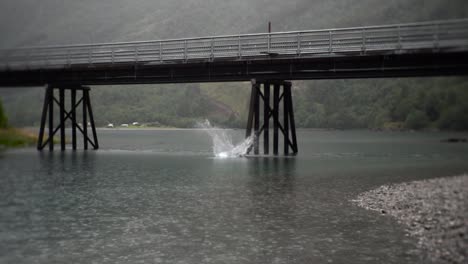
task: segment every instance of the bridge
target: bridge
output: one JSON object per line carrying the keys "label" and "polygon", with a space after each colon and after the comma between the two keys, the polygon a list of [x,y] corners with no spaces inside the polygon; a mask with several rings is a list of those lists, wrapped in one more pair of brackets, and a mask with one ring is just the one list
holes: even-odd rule
{"label": "bridge", "polygon": [[[289,149],[294,154],[298,152],[295,129],[290,80],[325,79],[468,75],[468,19],[405,24],[319,30],[220,36],[166,40],[78,45],[33,47],[0,50],[0,87],[47,86],[39,135],[38,149],[43,149],[47,145],[53,150],[53,137],[60,129],[61,149],[65,150],[65,121],[72,120],[72,148],[76,150],[76,129],[80,130],[84,137],[84,149],[90,143],[95,149],[99,147],[93,118],[88,85],[209,82],[253,81],[247,129],[247,136],[254,134],[256,138],[253,148],[255,154],[259,154],[260,135],[263,134],[263,152],[269,155],[269,121],[273,118],[273,154],[278,154],[279,130],[284,135],[284,153],[289,155]],[[55,103],[60,108],[60,123],[58,127],[53,126],[53,107]],[[65,110],[65,90],[69,90],[71,101],[69,111]],[[81,124],[77,122],[76,112],[81,104],[82,110]],[[46,120],[49,120],[49,137],[44,139]],[[88,117],[93,136],[87,137]],[[76,101],[77,90],[82,93],[82,98]],[[263,113],[263,125],[259,125]],[[54,90],[58,90],[58,100]],[[270,99],[270,90],[274,95]],[[260,103],[264,106],[261,112]]]}

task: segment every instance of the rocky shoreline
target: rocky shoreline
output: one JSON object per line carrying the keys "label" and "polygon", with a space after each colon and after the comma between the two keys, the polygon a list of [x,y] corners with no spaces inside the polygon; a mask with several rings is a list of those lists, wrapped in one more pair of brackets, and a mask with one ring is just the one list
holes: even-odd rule
{"label": "rocky shoreline", "polygon": [[427,257],[436,263],[468,263],[468,175],[432,179],[399,184],[385,185],[373,190],[360,194],[354,202],[364,208],[377,211],[384,216],[390,215],[406,226],[406,231],[412,236],[418,239],[418,248],[421,254],[427,254]]}

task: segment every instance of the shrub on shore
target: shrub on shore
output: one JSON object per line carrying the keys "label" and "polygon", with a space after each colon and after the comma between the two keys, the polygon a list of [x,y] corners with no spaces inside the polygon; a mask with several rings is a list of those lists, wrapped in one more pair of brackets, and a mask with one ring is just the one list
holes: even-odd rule
{"label": "shrub on shore", "polygon": [[37,137],[31,133],[26,131],[9,127],[7,118],[4,113],[2,103],[0,99],[0,147],[21,147],[34,145],[37,141]]}
{"label": "shrub on shore", "polygon": [[7,147],[21,147],[30,146],[34,145],[37,141],[37,136],[23,130],[12,128],[0,128],[0,146]]}
{"label": "shrub on shore", "polygon": [[0,99],[0,128],[6,128],[8,125],[8,121],[3,109],[2,101]]}

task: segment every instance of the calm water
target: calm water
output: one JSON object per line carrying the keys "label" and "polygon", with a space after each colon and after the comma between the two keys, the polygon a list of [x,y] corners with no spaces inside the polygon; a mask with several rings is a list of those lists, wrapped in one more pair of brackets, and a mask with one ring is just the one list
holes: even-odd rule
{"label": "calm water", "polygon": [[[101,146],[100,151],[67,151],[64,155],[60,151],[39,153],[33,149],[13,150],[0,153],[0,263],[425,263],[424,259],[413,255],[415,239],[405,236],[403,227],[390,218],[359,208],[350,202],[358,193],[387,183],[458,174],[468,172],[468,144],[447,144],[439,141],[450,136],[468,137],[464,134],[436,133],[384,133],[361,131],[298,131],[300,155],[292,158],[274,158],[270,157],[219,159],[212,157],[210,137],[202,131],[122,131],[100,130],[99,134]],[[231,131],[235,139],[241,140],[244,130]]]}

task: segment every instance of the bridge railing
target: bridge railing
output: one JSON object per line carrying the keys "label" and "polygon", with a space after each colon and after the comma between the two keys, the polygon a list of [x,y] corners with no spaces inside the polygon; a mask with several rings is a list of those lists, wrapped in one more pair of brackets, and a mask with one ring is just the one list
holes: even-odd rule
{"label": "bridge railing", "polygon": [[282,57],[336,56],[342,54],[357,52],[361,54],[385,52],[402,53],[429,49],[433,52],[442,52],[447,50],[456,49],[468,50],[468,19],[394,25],[321,30],[252,34],[154,41],[58,46],[37,47],[0,50],[0,67],[7,69],[34,69],[65,68],[79,66],[96,66],[104,64],[152,64],[185,63],[204,61],[256,59]]}

